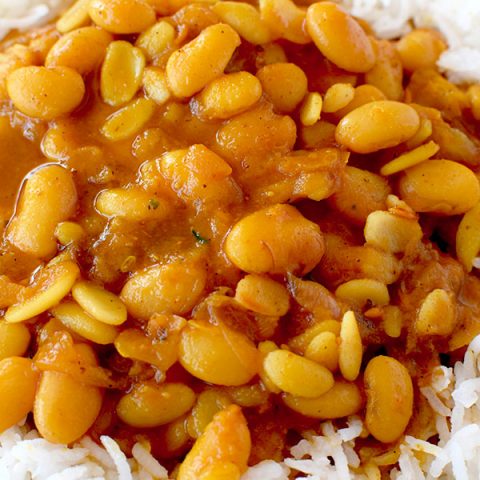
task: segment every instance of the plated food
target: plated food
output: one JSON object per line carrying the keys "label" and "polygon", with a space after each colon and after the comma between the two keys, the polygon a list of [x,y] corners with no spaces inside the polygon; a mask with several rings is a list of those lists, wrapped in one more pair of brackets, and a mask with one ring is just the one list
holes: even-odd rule
{"label": "plated food", "polygon": [[479,129],[480,85],[451,83],[439,69],[437,62],[448,46],[444,37],[434,29],[415,29],[395,40],[379,39],[369,25],[330,1],[298,5],[288,0],[263,0],[259,3],[134,0],[78,0],[51,25],[9,34],[0,46],[0,215],[3,239],[0,262],[0,473],[13,479],[170,478],[181,480],[272,480],[338,478],[474,478],[479,437],[477,361],[480,326],[480,281],[476,273],[480,243]]}

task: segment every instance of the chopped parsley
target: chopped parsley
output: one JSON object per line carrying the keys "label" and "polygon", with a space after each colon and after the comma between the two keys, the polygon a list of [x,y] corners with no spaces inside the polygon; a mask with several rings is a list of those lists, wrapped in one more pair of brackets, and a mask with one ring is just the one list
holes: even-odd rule
{"label": "chopped parsley", "polygon": [[200,233],[195,230],[192,229],[192,233],[195,238],[197,241],[199,243],[203,245],[208,243],[210,240],[206,238],[203,237]]}

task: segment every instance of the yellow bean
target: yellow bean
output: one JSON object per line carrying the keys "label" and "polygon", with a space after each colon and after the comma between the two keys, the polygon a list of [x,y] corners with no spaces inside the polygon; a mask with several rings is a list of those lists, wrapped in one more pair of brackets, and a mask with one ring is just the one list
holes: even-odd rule
{"label": "yellow bean", "polygon": [[[71,172],[58,165],[48,165],[34,171],[27,179],[21,192],[15,215],[7,228],[6,235],[7,240],[20,250],[39,258],[47,258],[53,256],[58,248],[55,237],[55,230],[59,222],[66,220],[75,213],[77,198],[76,189]],[[37,201],[42,197],[42,202]]]}
{"label": "yellow bean", "polygon": [[171,213],[170,207],[165,200],[151,195],[138,187],[129,189],[119,188],[115,188],[101,191],[97,196],[95,202],[95,207],[100,214],[107,217],[119,217],[131,222],[138,222],[151,220],[162,221]]}
{"label": "yellow bean", "polygon": [[256,383],[254,384],[227,388],[226,392],[233,401],[236,404],[242,407],[259,407],[263,405],[268,401],[270,393],[261,383]]}
{"label": "yellow bean", "polygon": [[337,287],[335,294],[339,299],[358,308],[363,308],[368,302],[376,306],[383,306],[389,303],[390,299],[387,287],[385,284],[375,280],[365,278],[363,279],[355,279],[346,282]]}
{"label": "yellow bean", "polygon": [[416,111],[410,105],[392,101],[374,101],[366,104],[350,112],[341,120],[336,129],[335,136],[337,142],[355,152],[364,154],[373,152],[398,145],[414,136],[420,125],[420,119]]}
{"label": "yellow bean", "polygon": [[[417,212],[428,212],[446,215],[456,215],[464,213],[473,208],[480,199],[480,189],[479,182],[472,170],[456,162],[442,159],[443,160],[429,160],[406,170],[399,182],[400,197]],[[445,182],[446,177],[449,181]]]}
{"label": "yellow bean", "polygon": [[260,81],[254,76],[247,72],[243,71],[222,76],[212,81],[196,96],[193,104],[196,113],[202,117],[209,119],[226,119],[231,117],[246,110],[255,104],[260,98],[262,94],[262,87]]}
{"label": "yellow bean", "polygon": [[480,84],[470,86],[467,92],[468,99],[470,103],[470,106],[473,116],[477,121],[480,120]]}
{"label": "yellow bean", "polygon": [[409,149],[416,148],[423,144],[427,140],[431,137],[433,130],[432,121],[426,118],[421,118],[420,122],[420,126],[416,134],[409,140],[405,142],[405,146]]}
{"label": "yellow bean", "polygon": [[468,272],[472,271],[474,259],[479,255],[480,249],[480,203],[477,203],[472,209],[465,213],[459,225],[456,236],[456,251],[458,259],[460,260]]}
{"label": "yellow bean", "polygon": [[4,359],[0,361],[0,408],[2,413],[0,416],[0,433],[20,422],[33,408],[35,394],[38,378],[38,372],[33,369],[32,360],[15,356]]}
{"label": "yellow bean", "polygon": [[359,389],[356,384],[338,380],[329,391],[316,398],[309,398],[299,397],[288,394],[285,394],[281,397],[287,406],[296,412],[308,417],[320,419],[332,419],[341,418],[355,414],[362,408],[363,402],[362,396]]}
{"label": "yellow bean", "polygon": [[403,324],[403,320],[402,313],[399,307],[389,305],[391,306],[386,306],[383,310],[383,327],[385,332],[388,336],[392,338],[396,338],[400,337],[402,330]]}
{"label": "yellow bean", "polygon": [[146,428],[157,427],[169,423],[188,412],[194,404],[195,400],[195,393],[188,386],[178,383],[167,383],[160,385],[150,385],[145,383],[141,383],[134,386],[132,390],[121,398],[116,409],[119,418],[128,425],[138,428]]}
{"label": "yellow bean", "polygon": [[[100,411],[102,403],[102,393],[99,388],[81,383],[76,379],[66,374],[53,371],[44,371],[41,376],[34,402],[34,419],[36,428],[44,439],[54,443],[69,444],[81,438],[93,424]],[[87,345],[81,343],[75,347],[79,355],[90,365],[96,364],[94,351]]]}
{"label": "yellow bean", "polygon": [[[293,207],[289,205],[275,205],[258,211],[245,217],[234,225],[226,239],[224,249],[229,259],[239,268],[250,273],[260,273],[283,274],[287,272],[296,273],[303,275],[311,271],[320,260],[324,252],[324,245],[323,236],[318,226],[306,219]],[[261,230],[257,225],[262,225]]]}
{"label": "yellow bean", "polygon": [[170,88],[177,97],[189,97],[203,89],[210,82],[222,74],[232,56],[234,51],[240,44],[240,37],[229,25],[220,23],[206,28],[193,40],[171,55],[167,63],[166,72]]}
{"label": "yellow bean", "polygon": [[424,299],[417,313],[414,326],[416,331],[419,336],[425,336],[434,335],[447,336],[451,334],[455,327],[457,319],[456,307],[454,297],[452,293],[442,289],[435,289],[428,294]]}
{"label": "yellow bean", "polygon": [[384,356],[378,356],[369,361],[364,377],[367,399],[367,405],[365,423],[370,433],[378,440],[384,443],[389,443],[398,439],[404,432],[411,418],[413,409],[413,387],[411,378],[406,368],[399,362],[393,358]]}
{"label": "yellow bean", "polygon": [[184,261],[179,261],[168,264],[152,267],[134,274],[123,287],[120,297],[130,314],[136,318],[148,320],[152,315],[157,313],[176,314],[181,315],[190,311],[197,303],[203,293],[207,275],[203,265]]}
{"label": "yellow bean", "polygon": [[187,422],[189,434],[194,438],[199,438],[211,421],[212,421],[215,414],[224,409],[233,402],[225,392],[210,389],[204,391],[199,395],[195,404],[190,414]]}
{"label": "yellow bean", "polygon": [[87,25],[90,19],[88,12],[88,7],[90,3],[90,0],[77,0],[72,6],[72,7],[65,12],[56,23],[56,27],[59,32],[64,33],[69,32],[80,27]]}
{"label": "yellow bean", "polygon": [[213,465],[226,464],[234,464],[242,474],[246,471],[251,448],[251,441],[248,426],[240,408],[235,405],[231,405],[221,412],[217,413],[202,435],[196,442],[181,465],[178,473],[177,480],[199,480],[202,475],[211,470]]}
{"label": "yellow bean", "polygon": [[354,96],[351,102],[349,103],[343,108],[335,112],[335,117],[340,119],[342,118],[352,111],[361,106],[374,101],[386,100],[384,93],[376,87],[368,84],[357,86],[354,91]]}
{"label": "yellow bean", "polygon": [[233,29],[237,31],[239,35],[250,43],[257,45],[268,43],[272,39],[272,35],[264,21],[261,18],[259,11],[252,5],[244,2],[228,1],[216,2],[211,8],[214,13],[218,15],[223,22],[230,25]]}
{"label": "yellow bean", "polygon": [[373,67],[365,75],[365,82],[376,87],[384,93],[389,100],[400,100],[404,97],[403,84],[403,69],[400,57],[391,41],[383,40],[372,40],[376,54],[376,61]]}
{"label": "yellow bean", "polygon": [[105,59],[102,66],[100,81],[100,90],[103,101],[108,104],[114,106],[119,106],[127,103],[132,100],[141,85],[146,60],[142,51],[138,48],[132,46],[129,42],[123,41],[116,41],[109,44],[107,49]]}
{"label": "yellow bean", "polygon": [[296,396],[311,398],[318,397],[332,388],[334,384],[334,378],[330,371],[325,367],[313,361],[285,350],[276,350],[266,355],[263,364],[265,372],[273,383],[283,391]]}
{"label": "yellow bean", "polygon": [[111,325],[120,325],[126,321],[127,317],[127,313],[126,308],[119,298],[114,294],[95,284],[86,281],[82,281],[75,284],[72,290],[72,296],[83,309],[94,318],[104,323]]}
{"label": "yellow bean", "polygon": [[355,94],[355,89],[351,84],[347,83],[336,83],[330,87],[325,94],[323,102],[323,111],[329,113],[336,112],[351,103],[354,98]]}
{"label": "yellow bean", "polygon": [[315,337],[323,332],[329,332],[333,333],[336,337],[340,334],[341,324],[338,320],[324,320],[308,328],[302,333],[290,339],[288,343],[289,347],[296,351],[296,352],[304,354],[307,348],[310,343]]}
{"label": "yellow bean", "polygon": [[403,36],[399,40],[396,45],[397,50],[400,56],[403,67],[406,70],[411,72],[423,68],[435,68],[437,60],[441,54],[447,47],[444,41],[439,33],[432,30],[428,30],[416,29]]}
{"label": "yellow bean", "polygon": [[327,331],[320,333],[314,337],[305,350],[305,357],[318,363],[324,366],[334,373],[338,369],[338,346],[337,337],[334,333]]}
{"label": "yellow bean", "polygon": [[344,172],[342,185],[337,191],[329,200],[338,211],[342,213],[349,221],[359,226],[363,226],[369,214],[375,210],[385,210],[387,197],[391,190],[387,180],[378,175],[371,172],[347,165]]}
{"label": "yellow bean", "polygon": [[159,105],[163,105],[172,97],[168,85],[165,72],[159,68],[153,67],[147,67],[144,72],[143,81],[143,85],[146,95],[156,103]]}
{"label": "yellow bean", "polygon": [[363,354],[363,346],[355,314],[351,311],[349,311],[344,314],[342,321],[340,333],[339,356],[339,365],[341,374],[346,380],[353,381],[358,377],[360,370]]}
{"label": "yellow bean", "polygon": [[73,244],[77,244],[85,237],[85,232],[81,225],[77,224],[79,223],[64,221],[66,222],[61,222],[56,226],[54,234],[56,238],[61,245],[66,246]]}
{"label": "yellow bean", "polygon": [[85,93],[85,86],[82,78],[79,73],[70,68],[61,66],[49,68],[38,66],[29,66],[20,68],[12,72],[7,78],[7,88],[9,96],[16,108],[26,115],[44,120],[51,120],[71,112],[80,105]]}
{"label": "yellow bean", "polygon": [[409,246],[416,246],[423,236],[422,230],[417,220],[403,217],[384,211],[374,211],[367,218],[364,231],[366,242],[370,245],[392,253],[403,253],[407,250]]}
{"label": "yellow bean", "polygon": [[88,11],[91,18],[95,24],[110,32],[118,34],[128,34],[141,32],[153,25],[156,19],[155,9],[145,0],[91,0],[88,7]]}
{"label": "yellow bean", "polygon": [[143,51],[147,59],[151,61],[158,56],[162,55],[173,43],[176,35],[175,29],[171,24],[164,20],[160,21],[141,34],[138,38],[135,44],[138,47]]}
{"label": "yellow bean", "polygon": [[3,320],[0,320],[0,360],[10,357],[18,356],[20,357],[24,355],[28,348],[31,337],[29,330],[24,324],[15,324],[9,323]]}
{"label": "yellow bean", "polygon": [[263,67],[257,72],[257,76],[260,81],[264,91],[278,111],[287,113],[293,111],[296,107],[303,99],[307,93],[307,78],[303,70],[293,63],[274,63]]}
{"label": "yellow bean", "polygon": [[313,4],[308,8],[306,18],[306,28],[315,44],[324,56],[338,66],[348,71],[361,73],[366,72],[372,68],[375,62],[375,54],[369,38],[360,25],[340,7],[332,2],[327,1]]}
{"label": "yellow bean", "polygon": [[103,60],[108,44],[114,39],[111,35],[103,30],[93,27],[85,27],[74,30],[60,38],[53,46],[50,50],[45,60],[45,66],[50,67],[63,66],[72,68],[82,75],[88,74],[96,68]]}
{"label": "yellow bean", "polygon": [[304,9],[297,6],[292,0],[260,0],[259,5],[262,20],[267,24],[271,31],[277,36],[285,39],[291,42],[299,44],[309,44],[311,40],[306,32],[304,27],[306,14]]}
{"label": "yellow bean", "polygon": [[260,314],[274,316],[283,316],[288,312],[289,306],[289,295],[288,291],[284,286],[277,282],[268,278],[258,275],[252,274],[244,277],[237,285],[235,295],[235,300],[246,308]]}
{"label": "yellow bean", "polygon": [[427,160],[438,152],[440,148],[435,142],[431,141],[426,144],[420,146],[406,153],[399,156],[386,164],[381,168],[380,173],[385,176],[397,173]]}
{"label": "yellow bean", "polygon": [[70,261],[64,261],[47,266],[42,272],[40,276],[40,282],[32,288],[32,294],[20,303],[11,306],[5,313],[5,321],[15,323],[28,320],[46,311],[59,303],[70,291],[80,273],[77,265]]}
{"label": "yellow bean", "polygon": [[206,382],[218,385],[233,386],[242,385],[249,382],[259,371],[259,356],[254,344],[244,335],[221,324],[217,326],[190,321],[187,327],[182,331],[180,347],[180,362],[185,369],[196,377]]}
{"label": "yellow bean", "polygon": [[230,462],[225,463],[215,463],[205,469],[200,475],[199,480],[240,480],[241,475],[241,471],[235,464]]}
{"label": "yellow bean", "polygon": [[301,123],[305,126],[311,126],[320,120],[322,110],[323,102],[321,95],[317,92],[313,92],[308,94],[303,103],[300,110],[300,119]]}
{"label": "yellow bean", "polygon": [[115,112],[107,118],[101,129],[102,134],[110,141],[121,141],[129,138],[138,133],[150,119],[153,115],[155,110],[155,105],[153,101],[143,98],[139,98]]}
{"label": "yellow bean", "polygon": [[65,325],[69,329],[86,339],[98,344],[105,345],[113,343],[119,332],[114,327],[97,320],[86,313],[76,303],[68,302],[59,305],[51,309],[51,313]]}

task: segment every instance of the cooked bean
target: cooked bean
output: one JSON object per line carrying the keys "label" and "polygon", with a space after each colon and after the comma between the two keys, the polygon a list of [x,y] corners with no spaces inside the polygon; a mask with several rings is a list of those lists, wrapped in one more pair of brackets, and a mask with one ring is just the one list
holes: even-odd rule
{"label": "cooked bean", "polygon": [[329,391],[316,398],[309,398],[294,396],[290,394],[284,394],[282,398],[286,405],[293,410],[308,417],[320,419],[331,419],[342,418],[359,412],[363,404],[362,396],[359,389],[356,384],[347,382],[342,380],[338,380]]}
{"label": "cooked bean", "polygon": [[165,104],[171,97],[171,93],[169,89],[165,72],[161,69],[154,67],[147,67],[144,72],[143,81],[143,85],[146,95],[156,103],[159,105]]}
{"label": "cooked bean", "polygon": [[449,336],[453,331],[457,322],[456,303],[452,293],[442,289],[435,289],[426,296],[420,306],[415,321],[415,331],[420,336],[438,335],[443,336]]}
{"label": "cooked bean", "polygon": [[132,390],[121,398],[117,406],[117,413],[120,419],[128,425],[139,428],[146,428],[157,427],[169,423],[188,412],[194,404],[195,400],[195,393],[188,386],[178,383],[167,383],[160,385],[150,385],[146,383],[141,383],[134,386]]}
{"label": "cooked bean", "polygon": [[255,104],[260,98],[262,94],[262,87],[260,81],[254,76],[247,72],[238,72],[219,77],[208,84],[199,95],[195,97],[193,105],[196,112],[202,117],[209,119],[226,119],[231,117],[246,110]]}
{"label": "cooked bean", "polygon": [[246,336],[223,325],[214,326],[191,321],[182,332],[180,347],[180,362],[184,368],[197,378],[213,384],[231,386],[242,385],[249,382],[259,370],[259,355],[254,345]]}
{"label": "cooked bean", "polygon": [[308,346],[313,340],[315,337],[323,332],[329,332],[333,333],[336,337],[340,334],[341,324],[338,320],[324,320],[308,328],[302,333],[290,339],[288,344],[290,348],[299,353],[305,353]]}
{"label": "cooked bean", "polygon": [[343,108],[335,112],[335,116],[340,119],[342,118],[352,111],[361,106],[374,101],[386,100],[385,94],[375,86],[367,84],[364,84],[359,86],[354,89],[354,96],[350,103],[349,103]]}
{"label": "cooked bean", "polygon": [[330,87],[325,94],[323,102],[323,111],[329,113],[336,112],[341,109],[346,107],[354,99],[355,93],[355,89],[351,84],[347,83],[336,83]]}
{"label": "cooked bean", "polygon": [[23,356],[27,350],[30,342],[31,336],[27,327],[23,324],[15,324],[9,323],[3,320],[0,320],[0,361],[8,357]]}
{"label": "cooked bean", "polygon": [[38,66],[30,66],[17,69],[7,77],[7,87],[8,93],[15,107],[26,115],[44,120],[51,120],[71,112],[80,105],[85,93],[85,86],[81,75],[71,68],[62,66],[49,68]]}
{"label": "cooked bean", "polygon": [[274,35],[298,44],[306,44],[311,42],[311,40],[306,32],[304,27],[306,14],[304,9],[298,6],[292,0],[260,0],[259,5],[262,20],[266,23]]}
{"label": "cooked bean", "polygon": [[61,245],[66,246],[73,244],[78,244],[85,237],[85,232],[81,225],[78,224],[78,223],[66,221],[64,222],[60,222],[55,229],[54,233],[55,237]]}
{"label": "cooked bean", "polygon": [[[47,258],[53,256],[57,249],[57,245],[55,237],[55,230],[59,222],[66,220],[74,214],[77,202],[77,193],[71,172],[58,165],[48,165],[34,171],[27,179],[20,196],[16,213],[9,225],[6,234],[7,240],[20,250],[39,258]],[[43,202],[38,202],[41,197]]]}
{"label": "cooked bean", "polygon": [[101,129],[102,134],[110,141],[120,141],[128,139],[139,132],[150,119],[153,115],[155,111],[155,105],[153,101],[143,98],[139,98],[115,112],[107,118]]}
{"label": "cooked bean", "polygon": [[101,191],[96,198],[95,207],[100,214],[110,218],[119,217],[132,222],[138,222],[152,220],[162,221],[171,213],[171,209],[165,200],[154,196],[137,187],[129,189],[119,188],[115,188]]}
{"label": "cooked bean", "polygon": [[103,345],[112,344],[119,332],[112,326],[97,320],[86,313],[75,302],[66,302],[54,307],[50,312],[70,330],[84,338],[98,344]]}
{"label": "cooked bean", "polygon": [[441,54],[447,47],[444,41],[439,33],[433,30],[415,29],[402,37],[397,43],[396,47],[401,59],[404,68],[409,71],[412,71],[424,68],[435,68],[437,60]]}
{"label": "cooked bean", "polygon": [[87,74],[94,70],[103,60],[108,44],[114,39],[111,35],[103,30],[93,27],[84,27],[68,33],[59,39],[50,50],[45,60],[45,66],[50,67],[63,66],[71,68],[83,75]]}
{"label": "cooked bean", "polygon": [[172,54],[168,60],[166,68],[167,79],[172,92],[178,97],[188,97],[198,92],[214,79],[221,75],[231,58],[235,49],[240,45],[240,37],[228,24],[216,24],[206,28],[193,40]]}
{"label": "cooked bean", "polygon": [[369,153],[395,146],[411,138],[417,131],[420,125],[420,120],[416,111],[410,105],[392,101],[375,101],[364,105],[348,113],[338,124],[335,134],[337,142],[358,153]]}
{"label": "cooked bean", "polygon": [[30,359],[13,356],[0,361],[0,411],[2,412],[0,416],[0,433],[20,422],[33,408],[35,393],[37,386],[38,376],[38,372],[33,369],[33,365]]}
{"label": "cooked bean", "polygon": [[287,113],[293,111],[296,107],[303,99],[307,93],[307,78],[303,70],[293,63],[274,63],[263,67],[257,72],[257,76],[260,81],[264,91],[278,111]]}
{"label": "cooked bean", "polygon": [[143,31],[153,24],[156,18],[155,11],[146,0],[91,0],[88,7],[88,11],[91,18],[95,24],[110,32],[118,34],[126,34],[137,33]]}
{"label": "cooked bean", "polygon": [[178,472],[177,480],[198,480],[205,471],[211,471],[213,465],[230,464],[236,465],[241,474],[245,472],[251,448],[251,442],[250,433],[245,419],[240,408],[235,405],[231,405],[221,412],[217,413],[202,435],[195,443],[183,462]]}
{"label": "cooked bean", "polygon": [[235,300],[244,307],[261,314],[275,316],[283,316],[288,312],[289,306],[289,294],[287,289],[279,283],[266,277],[258,275],[251,274],[246,276],[238,282],[235,294]]}
{"label": "cooked bean", "polygon": [[303,103],[300,110],[300,117],[301,123],[305,126],[311,126],[315,124],[320,118],[322,110],[323,102],[321,95],[317,92],[313,92],[308,94]]}
{"label": "cooked bean", "polygon": [[12,323],[21,322],[32,318],[46,311],[59,303],[70,291],[80,273],[77,265],[70,261],[65,261],[54,263],[46,267],[40,274],[35,285],[29,288],[29,294],[19,303],[13,305],[5,312],[5,320]]}
{"label": "cooked bean", "polygon": [[265,372],[273,383],[283,391],[296,396],[311,398],[318,397],[332,388],[334,384],[334,379],[332,373],[325,367],[313,361],[285,350],[277,350],[267,354],[263,363]]}
{"label": "cooked bean", "polygon": [[158,56],[163,54],[173,43],[176,33],[175,29],[171,24],[164,20],[160,21],[141,34],[138,38],[135,44],[138,47],[143,51],[147,59],[151,61]]}
{"label": "cooked bean", "polygon": [[389,443],[398,439],[404,432],[411,418],[413,409],[413,387],[411,377],[407,370],[400,362],[393,358],[384,356],[379,356],[371,359],[366,368],[364,377],[367,399],[367,405],[365,423],[370,433],[378,440],[385,443]]}
{"label": "cooked bean", "polygon": [[229,462],[219,462],[213,464],[205,469],[200,475],[199,480],[240,480],[241,472],[238,466],[233,463]]}
{"label": "cooked bean", "polygon": [[65,12],[56,23],[56,27],[59,32],[64,33],[69,32],[80,27],[87,25],[90,19],[88,12],[88,8],[91,0],[77,0],[72,6],[72,7]]}
{"label": "cooked bean", "polygon": [[306,27],[313,41],[322,54],[335,64],[348,71],[361,73],[366,72],[373,67],[375,60],[375,54],[369,38],[359,24],[339,6],[328,1],[311,4],[308,8],[306,18]]}
{"label": "cooked bean", "polygon": [[[93,424],[100,411],[102,402],[102,393],[99,388],[81,383],[72,376],[54,371],[44,371],[41,376],[34,402],[34,417],[35,425],[42,437],[51,442],[56,443],[69,444],[81,438]],[[78,355],[91,366],[96,365],[95,355],[92,349],[86,345],[79,344],[75,347]]]}
{"label": "cooked bean", "polygon": [[424,235],[417,219],[406,218],[384,211],[374,211],[367,218],[364,231],[366,242],[371,245],[384,250],[388,252],[397,253],[405,252],[409,246],[415,247]]}
{"label": "cooked bean", "polygon": [[224,23],[228,24],[237,31],[242,38],[255,45],[259,45],[267,43],[272,39],[272,35],[266,24],[261,18],[259,11],[253,5],[243,2],[230,1],[217,2],[211,7],[213,12],[217,14]]}
{"label": "cooked bean", "polygon": [[344,172],[341,186],[329,200],[334,207],[340,212],[350,221],[358,225],[364,225],[368,215],[374,211],[386,209],[386,199],[391,190],[387,180],[376,174],[371,172],[347,165]]}
{"label": "cooked bean", "polygon": [[169,264],[152,267],[134,274],[123,287],[120,297],[131,315],[140,319],[148,319],[155,313],[179,314],[180,315],[188,312],[196,305],[202,294],[206,283],[206,272],[203,265],[182,261],[177,261]]}
{"label": "cooked bean", "polygon": [[82,281],[75,284],[72,290],[72,296],[83,309],[94,318],[110,325],[120,325],[126,321],[127,317],[127,312],[125,306],[117,296],[98,285],[86,281]]}
{"label": "cooked bean", "polygon": [[458,227],[456,238],[456,251],[458,259],[461,261],[468,272],[472,271],[474,259],[479,255],[480,249],[480,202],[464,215]]}
{"label": "cooked bean", "polygon": [[347,303],[359,308],[363,308],[367,303],[378,306],[383,306],[388,304],[390,300],[388,290],[385,284],[375,280],[369,279],[355,279],[344,283],[337,287],[335,294],[337,297]]}
{"label": "cooked bean", "polygon": [[324,252],[324,243],[322,234],[319,227],[305,218],[293,207],[289,205],[275,205],[258,211],[244,218],[234,225],[226,239],[224,249],[230,260],[239,268],[250,273],[262,273],[283,274],[287,272],[296,273],[303,275],[311,271],[320,260]]}
{"label": "cooked bean", "polygon": [[339,358],[337,336],[332,332],[328,331],[324,331],[315,336],[310,342],[305,350],[305,357],[318,363],[324,366],[334,373],[337,370],[338,366],[338,356]]}
{"label": "cooked bean", "polygon": [[215,414],[225,409],[228,405],[232,404],[232,401],[226,393],[219,390],[209,389],[201,392],[188,418],[188,431],[192,438],[199,438],[213,419]]}
{"label": "cooked bean", "polygon": [[351,311],[349,311],[344,314],[341,325],[339,351],[339,363],[340,371],[346,380],[353,381],[358,377],[360,370],[363,354],[362,338],[361,338],[355,314]]}
{"label": "cooked bean", "polygon": [[117,41],[110,43],[107,49],[105,59],[102,66],[100,81],[100,90],[103,101],[113,106],[119,106],[127,103],[132,100],[141,85],[146,60],[144,55],[140,49],[132,46],[129,42],[123,41]]}
{"label": "cooked bean", "polygon": [[436,154],[441,149],[435,142],[431,141],[399,156],[382,167],[380,173],[385,176],[397,173],[401,171],[416,165],[425,161]]}
{"label": "cooked bean", "polygon": [[[480,200],[480,187],[479,182],[472,170],[465,166],[453,161],[440,159],[442,160],[429,160],[406,170],[399,182],[399,189],[401,197],[411,208],[418,212],[429,212],[447,215],[456,215],[467,212]],[[449,181],[445,182],[446,177]]]}

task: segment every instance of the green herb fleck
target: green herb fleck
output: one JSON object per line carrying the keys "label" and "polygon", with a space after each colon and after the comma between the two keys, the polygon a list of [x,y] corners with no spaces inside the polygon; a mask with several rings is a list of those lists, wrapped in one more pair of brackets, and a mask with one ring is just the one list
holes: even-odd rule
{"label": "green herb fleck", "polygon": [[151,199],[149,200],[148,209],[151,210],[156,210],[159,206],[159,201],[155,199]]}
{"label": "green herb fleck", "polygon": [[200,233],[195,230],[192,229],[192,233],[195,238],[197,241],[199,243],[203,245],[203,244],[207,244],[210,240],[206,238],[203,237]]}

